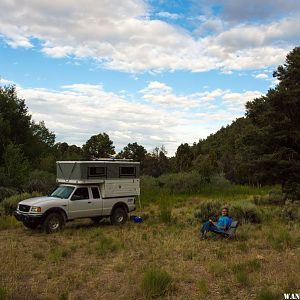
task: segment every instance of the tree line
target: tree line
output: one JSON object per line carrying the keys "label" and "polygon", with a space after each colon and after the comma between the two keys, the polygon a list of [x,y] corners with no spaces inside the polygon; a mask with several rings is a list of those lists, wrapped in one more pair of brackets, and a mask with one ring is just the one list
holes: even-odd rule
{"label": "tree line", "polygon": [[29,113],[24,100],[19,98],[14,85],[0,87],[0,186],[11,187],[27,189],[37,177],[44,177],[48,174],[55,174],[55,161],[60,160],[77,160],[96,159],[102,157],[110,157],[125,158],[140,161],[142,174],[157,177],[163,174],[173,172],[198,172],[206,181],[210,181],[211,177],[216,174],[224,175],[230,182],[254,185],[281,184],[283,191],[293,198],[300,198],[300,48],[296,47],[287,55],[285,64],[277,68],[273,75],[278,80],[278,84],[263,96],[247,103],[245,116],[237,119],[227,126],[222,128],[217,132],[191,145],[186,143],[179,145],[174,157],[167,157],[167,152],[164,147],[157,147],[150,152],[136,142],[130,143],[117,154],[112,141],[107,133],[100,133],[90,137],[82,147],[71,145],[65,142],[55,142],[55,134],[46,127],[44,122],[35,123]]}

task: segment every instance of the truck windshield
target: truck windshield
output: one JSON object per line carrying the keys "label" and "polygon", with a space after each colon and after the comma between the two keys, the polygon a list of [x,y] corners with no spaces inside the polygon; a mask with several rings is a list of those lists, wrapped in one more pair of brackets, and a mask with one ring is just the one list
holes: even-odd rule
{"label": "truck windshield", "polygon": [[74,189],[74,187],[68,186],[58,186],[50,195],[50,197],[55,197],[63,199],[65,199],[69,198],[70,195]]}

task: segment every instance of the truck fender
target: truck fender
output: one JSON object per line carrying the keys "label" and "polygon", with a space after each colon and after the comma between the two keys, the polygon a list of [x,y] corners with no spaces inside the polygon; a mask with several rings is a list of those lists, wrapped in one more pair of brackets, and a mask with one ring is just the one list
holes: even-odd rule
{"label": "truck fender", "polygon": [[62,215],[64,223],[66,223],[67,219],[68,219],[67,216],[66,212],[61,208],[57,207],[54,207],[49,209],[44,213],[43,218],[44,219],[51,213],[58,213]]}
{"label": "truck fender", "polygon": [[125,209],[128,214],[129,210],[129,209],[126,203],[122,202],[117,202],[113,207],[111,211],[111,215],[113,213],[116,208],[120,208]]}

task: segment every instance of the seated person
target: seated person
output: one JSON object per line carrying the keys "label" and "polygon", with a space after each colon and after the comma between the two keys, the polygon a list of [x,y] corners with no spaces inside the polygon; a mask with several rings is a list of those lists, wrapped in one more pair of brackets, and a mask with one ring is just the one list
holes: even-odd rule
{"label": "seated person", "polygon": [[203,225],[200,231],[201,233],[201,237],[204,238],[206,237],[206,233],[210,231],[217,233],[221,233],[228,229],[230,226],[232,221],[230,217],[228,215],[228,208],[226,207],[225,206],[222,210],[222,215],[219,219],[218,222],[213,222],[211,219],[205,223]]}

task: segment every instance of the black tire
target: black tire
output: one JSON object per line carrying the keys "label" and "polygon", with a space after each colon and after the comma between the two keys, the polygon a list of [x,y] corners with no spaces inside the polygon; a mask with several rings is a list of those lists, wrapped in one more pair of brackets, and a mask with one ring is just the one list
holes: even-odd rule
{"label": "black tire", "polygon": [[64,222],[63,217],[60,213],[50,213],[45,219],[42,226],[44,231],[48,234],[57,232],[63,229]]}
{"label": "black tire", "polygon": [[99,223],[102,219],[102,217],[100,216],[96,217],[91,217],[91,220],[95,223]]}
{"label": "black tire", "polygon": [[36,229],[39,225],[39,223],[37,222],[29,222],[23,221],[23,225],[28,228],[31,229]]}
{"label": "black tire", "polygon": [[111,216],[110,217],[111,223],[114,225],[121,225],[127,222],[128,216],[127,211],[123,208],[119,207],[115,209],[114,210]]}

